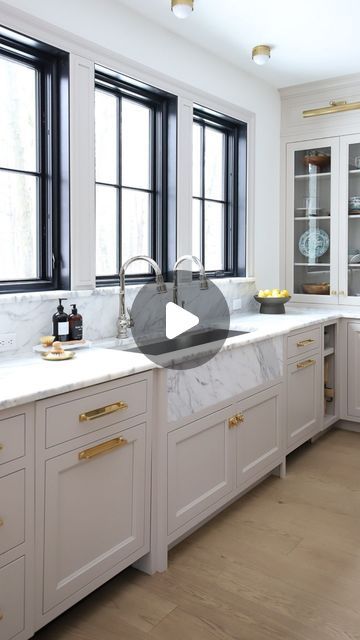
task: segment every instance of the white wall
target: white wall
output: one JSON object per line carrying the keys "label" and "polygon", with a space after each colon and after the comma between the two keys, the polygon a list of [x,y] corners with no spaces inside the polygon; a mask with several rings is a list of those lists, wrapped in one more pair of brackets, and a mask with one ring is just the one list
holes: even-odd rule
{"label": "white wall", "polygon": [[25,0],[12,0],[8,4],[121,55],[169,76],[174,80],[186,83],[256,114],[255,167],[255,208],[248,213],[255,217],[254,232],[254,274],[260,287],[276,287],[279,279],[279,192],[280,170],[279,154],[280,144],[280,100],[277,90],[221,60],[140,16],[114,0]]}

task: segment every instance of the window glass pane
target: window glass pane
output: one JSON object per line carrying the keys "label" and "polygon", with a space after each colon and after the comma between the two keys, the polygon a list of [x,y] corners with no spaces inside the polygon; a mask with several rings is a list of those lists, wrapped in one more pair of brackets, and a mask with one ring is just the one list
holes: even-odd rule
{"label": "window glass pane", "polygon": [[39,277],[38,268],[38,247],[37,243],[38,225],[38,178],[21,174],[17,174],[4,171],[0,171],[0,272],[0,281],[28,279]]}
{"label": "window glass pane", "polygon": [[200,197],[201,195],[201,169],[202,165],[201,154],[201,129],[200,124],[194,123],[193,128],[193,195]]}
{"label": "window glass pane", "polygon": [[0,84],[1,88],[0,111],[0,166],[15,169],[34,171],[38,170],[37,153],[37,120],[36,116],[37,90],[37,71],[25,65],[0,56]]}
{"label": "window glass pane", "polygon": [[[151,222],[150,195],[147,193],[124,189],[122,191],[122,260],[123,262],[129,258],[138,255],[151,255],[151,235],[150,237]],[[144,262],[142,263],[134,263],[128,268],[127,273],[148,273],[151,268]]]}
{"label": "window glass pane", "polygon": [[224,269],[224,208],[221,204],[210,202],[205,202],[205,221],[204,225],[205,239],[205,267],[208,271]]}
{"label": "window glass pane", "polygon": [[117,183],[118,175],[117,167],[118,163],[118,141],[117,118],[118,99],[114,96],[102,91],[97,90],[95,93],[95,120],[96,160],[96,179],[98,182]]}
{"label": "window glass pane", "polygon": [[118,190],[112,187],[96,185],[96,274],[103,276],[117,274],[118,270],[118,218],[117,207]]}
{"label": "window glass pane", "polygon": [[122,185],[130,187],[143,188],[150,188],[151,177],[150,162],[150,127],[151,109],[132,100],[122,98],[122,118],[121,122],[122,128]]}
{"label": "window glass pane", "polygon": [[205,197],[208,198],[222,200],[224,199],[224,179],[225,165],[224,161],[225,141],[225,134],[210,127],[206,127],[205,132]]}
{"label": "window glass pane", "polygon": [[[192,254],[201,259],[201,204],[200,200],[193,199],[192,220]],[[193,266],[193,270],[197,270],[197,266]]]}

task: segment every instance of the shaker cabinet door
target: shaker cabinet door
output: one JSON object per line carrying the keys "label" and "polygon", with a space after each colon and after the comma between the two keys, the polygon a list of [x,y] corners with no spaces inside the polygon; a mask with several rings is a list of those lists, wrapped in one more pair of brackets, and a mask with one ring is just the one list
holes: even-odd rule
{"label": "shaker cabinet door", "polygon": [[310,354],[303,359],[288,365],[287,374],[287,442],[288,452],[292,450],[316,434],[321,428],[321,408],[322,404],[321,381],[321,359],[319,354]]}
{"label": "shaker cabinet door", "polygon": [[145,517],[148,486],[146,464],[146,423],[125,430],[106,440],[96,441],[89,445],[63,454],[48,460],[45,464],[45,497],[44,560],[43,613],[54,607],[101,575],[139,550],[146,547],[144,554],[148,551],[148,525]]}
{"label": "shaker cabinet door", "polygon": [[347,391],[348,395],[347,402],[348,416],[356,418],[360,418],[360,322],[353,322],[348,323],[347,344],[348,353],[347,356],[348,367],[347,376]]}
{"label": "shaker cabinet door", "polygon": [[282,432],[283,424],[283,404],[282,386],[278,385],[247,399],[239,404],[239,412],[241,421],[236,429],[237,441],[237,487],[241,488],[273,468],[280,463],[283,456]]}
{"label": "shaker cabinet door", "polygon": [[216,504],[234,489],[235,481],[234,451],[231,445],[231,432],[229,428],[228,419],[231,414],[231,409],[224,409],[171,432],[168,436],[168,530],[169,534],[197,518],[204,512],[213,506],[216,510]]}

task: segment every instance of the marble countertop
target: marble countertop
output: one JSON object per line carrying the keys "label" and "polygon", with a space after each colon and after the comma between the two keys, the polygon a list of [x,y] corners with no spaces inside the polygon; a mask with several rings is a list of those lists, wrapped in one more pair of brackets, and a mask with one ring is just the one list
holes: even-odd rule
{"label": "marble countertop", "polygon": [[[94,348],[79,350],[73,360],[57,363],[43,361],[38,354],[8,357],[0,356],[0,409],[4,409],[100,383],[109,381],[156,368],[156,365],[141,354],[105,348],[100,344]],[[341,318],[360,319],[360,309],[352,307],[316,307],[287,304],[285,315],[264,315],[257,313],[246,314],[242,313],[232,316],[231,328],[250,332],[243,335],[230,338],[222,345],[224,350],[239,348],[244,345],[269,339],[322,322]],[[111,341],[107,342],[111,347]]]}

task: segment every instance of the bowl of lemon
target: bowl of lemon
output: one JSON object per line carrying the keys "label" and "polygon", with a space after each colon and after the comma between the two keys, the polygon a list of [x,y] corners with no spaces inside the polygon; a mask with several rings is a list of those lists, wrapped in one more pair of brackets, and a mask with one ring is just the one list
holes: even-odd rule
{"label": "bowl of lemon", "polygon": [[259,290],[258,294],[254,296],[256,301],[260,303],[260,313],[267,314],[285,314],[285,303],[289,301],[291,297],[286,289],[281,290],[277,289],[266,289],[264,290]]}

